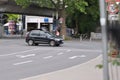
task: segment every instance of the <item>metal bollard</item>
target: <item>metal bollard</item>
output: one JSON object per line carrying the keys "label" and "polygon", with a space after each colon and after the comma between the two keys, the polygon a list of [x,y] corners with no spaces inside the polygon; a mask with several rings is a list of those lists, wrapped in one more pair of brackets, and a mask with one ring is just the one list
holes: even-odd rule
{"label": "metal bollard", "polygon": [[80,36],[80,41],[82,41],[82,36]]}
{"label": "metal bollard", "polygon": [[65,36],[63,34],[62,36],[63,40],[65,40]]}

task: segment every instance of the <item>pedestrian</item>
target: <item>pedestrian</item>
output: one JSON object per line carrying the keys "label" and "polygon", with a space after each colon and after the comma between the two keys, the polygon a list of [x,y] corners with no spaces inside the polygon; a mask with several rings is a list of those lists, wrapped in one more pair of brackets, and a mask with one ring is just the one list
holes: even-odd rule
{"label": "pedestrian", "polygon": [[58,30],[56,32],[57,37],[58,36],[60,35],[60,34]]}

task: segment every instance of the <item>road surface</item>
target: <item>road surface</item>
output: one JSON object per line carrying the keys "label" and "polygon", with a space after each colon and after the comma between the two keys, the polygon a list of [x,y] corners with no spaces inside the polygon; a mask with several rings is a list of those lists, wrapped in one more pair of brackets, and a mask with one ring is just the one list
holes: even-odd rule
{"label": "road surface", "polygon": [[29,46],[25,43],[24,39],[0,39],[0,79],[5,80],[17,80],[33,76],[41,74],[43,74],[59,70],[71,67],[88,61],[94,58],[95,58],[101,54],[101,42],[85,41],[65,41],[63,45],[59,47],[51,47],[48,45],[30,46]]}

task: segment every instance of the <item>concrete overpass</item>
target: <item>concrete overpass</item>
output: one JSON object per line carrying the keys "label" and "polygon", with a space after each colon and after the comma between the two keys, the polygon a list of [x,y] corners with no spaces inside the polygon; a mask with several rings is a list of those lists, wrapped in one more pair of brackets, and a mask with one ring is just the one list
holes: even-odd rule
{"label": "concrete overpass", "polygon": [[[0,0],[0,13],[8,13],[17,14],[28,15],[41,16],[52,17],[53,13],[55,13],[55,9],[53,9],[45,8],[34,5],[30,5],[30,6],[26,8],[22,8],[22,6],[17,5],[15,1],[13,0]],[[3,29],[1,22],[2,24],[2,19],[0,22],[0,37],[1,39],[3,35],[2,35],[4,30]],[[24,23],[23,26],[25,25]]]}
{"label": "concrete overpass", "polygon": [[23,9],[22,7],[16,4],[14,0],[0,0],[0,13],[10,13],[19,14],[32,15],[44,16],[48,16],[48,17],[53,15],[53,14],[55,11],[55,9],[43,8],[33,5],[32,5],[28,7]]}

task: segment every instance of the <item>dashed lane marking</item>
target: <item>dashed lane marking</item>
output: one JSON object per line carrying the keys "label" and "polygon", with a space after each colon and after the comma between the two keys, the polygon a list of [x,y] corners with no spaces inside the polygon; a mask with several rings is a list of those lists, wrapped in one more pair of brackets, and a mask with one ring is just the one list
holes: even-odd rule
{"label": "dashed lane marking", "polygon": [[[12,53],[1,55],[0,56],[1,57],[9,56],[19,54],[25,53],[38,50],[45,50],[47,49],[34,48],[36,49],[27,50],[18,52]],[[75,51],[90,52],[102,52],[102,50],[97,50],[85,49],[57,49],[58,50],[63,50],[61,51],[66,50],[66,52]],[[56,52],[56,49],[48,49],[47,50],[55,50]]]}
{"label": "dashed lane marking", "polygon": [[30,54],[26,55],[16,55],[16,57],[20,58],[24,58],[31,57],[35,56],[35,54]]}
{"label": "dashed lane marking", "polygon": [[87,56],[85,55],[81,55],[77,57],[83,58]]}
{"label": "dashed lane marking", "polygon": [[45,56],[47,57],[43,57],[43,59],[49,59],[53,57],[54,56]]}
{"label": "dashed lane marking", "polygon": [[29,61],[22,62],[16,63],[12,64],[15,65],[15,66],[24,64],[34,62],[31,60]]}
{"label": "dashed lane marking", "polygon": [[71,52],[71,50],[67,50],[66,52]]}
{"label": "dashed lane marking", "polygon": [[79,56],[71,56],[73,57],[69,57],[69,59],[74,59],[78,57]]}
{"label": "dashed lane marking", "polygon": [[61,55],[65,53],[61,52],[56,55]]}
{"label": "dashed lane marking", "polygon": [[70,59],[81,58],[85,58],[87,56],[85,55],[82,55],[78,56],[74,56],[68,58]]}
{"label": "dashed lane marking", "polygon": [[8,56],[17,54],[30,52],[33,51],[39,50],[39,48],[35,48],[35,49],[28,50],[17,52],[8,54],[2,55],[0,55],[0,57]]}

